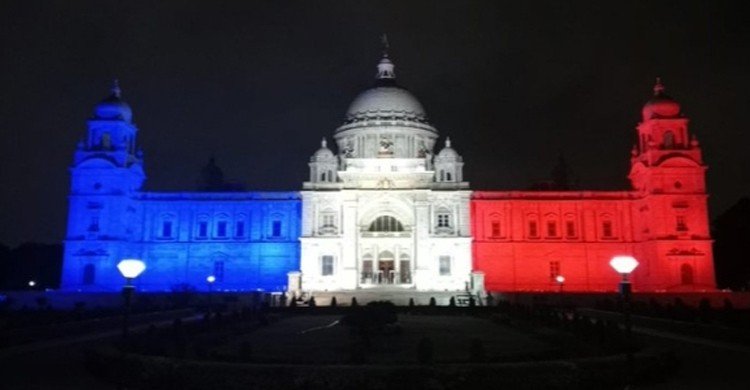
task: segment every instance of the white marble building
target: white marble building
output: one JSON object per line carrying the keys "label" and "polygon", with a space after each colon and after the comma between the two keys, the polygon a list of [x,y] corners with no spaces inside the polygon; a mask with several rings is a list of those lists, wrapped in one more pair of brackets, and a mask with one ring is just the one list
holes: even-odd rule
{"label": "white marble building", "polygon": [[439,133],[428,121],[423,107],[411,93],[396,84],[394,65],[385,53],[378,66],[375,85],[358,95],[347,110],[345,123],[335,130],[334,137],[338,155],[329,148],[325,139],[310,160],[310,180],[304,183],[302,194],[301,270],[289,274],[289,290],[306,292],[375,289],[433,291],[461,291],[470,288],[472,267],[470,217],[470,194],[468,183],[463,180],[463,164],[461,156],[452,148],[448,138],[440,153],[433,153]]}

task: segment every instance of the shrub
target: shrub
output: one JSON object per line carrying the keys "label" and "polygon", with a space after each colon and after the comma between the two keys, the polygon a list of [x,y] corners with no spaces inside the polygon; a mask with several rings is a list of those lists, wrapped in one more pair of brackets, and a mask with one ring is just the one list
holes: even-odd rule
{"label": "shrub", "polygon": [[414,307],[415,305],[414,299],[410,297],[408,305],[410,307]]}
{"label": "shrub", "polygon": [[331,298],[330,306],[332,307],[336,307],[337,305],[337,300],[335,296]]}
{"label": "shrub", "polygon": [[359,305],[358,304],[356,297],[352,297],[351,302],[351,306],[355,307]]}
{"label": "shrub", "polygon": [[434,297],[431,297],[429,301],[429,306],[436,306],[436,301]]}
{"label": "shrub", "polygon": [[[451,307],[455,307],[456,305],[456,301],[454,296],[451,296],[449,302],[449,306]],[[431,304],[432,306],[432,301]]]}
{"label": "shrub", "polygon": [[314,297],[310,297],[309,302],[308,300],[308,304],[310,307],[314,307],[316,306],[316,302]]}

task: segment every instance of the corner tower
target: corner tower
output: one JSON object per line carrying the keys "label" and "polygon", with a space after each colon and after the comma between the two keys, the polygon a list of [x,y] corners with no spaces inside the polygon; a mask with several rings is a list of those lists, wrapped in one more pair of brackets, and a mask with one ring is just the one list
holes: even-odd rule
{"label": "corner tower", "polygon": [[122,100],[122,91],[115,79],[109,95],[95,106],[93,114],[87,124],[87,137],[78,144],[70,170],[71,180],[67,234],[65,245],[62,285],[62,289],[98,289],[102,286],[119,286],[120,279],[115,266],[117,261],[123,257],[136,255],[129,252],[126,243],[134,233],[131,228],[131,222],[138,217],[132,195],[141,189],[145,176],[142,165],[142,156],[136,145],[137,128],[132,122],[132,112],[130,106]]}
{"label": "corner tower", "polygon": [[642,110],[642,121],[637,127],[638,140],[632,151],[630,178],[632,185],[638,196],[634,212],[638,226],[634,226],[634,233],[638,241],[642,241],[643,259],[648,259],[639,272],[643,279],[639,284],[648,289],[691,290],[715,289],[711,242],[708,217],[705,177],[706,167],[703,160],[700,145],[695,135],[690,133],[688,127],[689,121],[678,102],[666,94],[666,90],[661,80],[657,78],[652,99],[645,104]]}

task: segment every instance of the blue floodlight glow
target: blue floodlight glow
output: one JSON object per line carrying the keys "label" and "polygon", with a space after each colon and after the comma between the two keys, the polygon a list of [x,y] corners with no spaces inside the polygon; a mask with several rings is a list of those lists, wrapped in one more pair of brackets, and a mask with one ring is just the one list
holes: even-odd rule
{"label": "blue floodlight glow", "polygon": [[284,291],[288,272],[299,269],[301,218],[301,195],[297,192],[152,192],[141,191],[145,176],[142,166],[142,153],[136,149],[137,128],[131,123],[132,113],[126,103],[121,100],[119,87],[115,86],[111,95],[95,107],[93,118],[89,120],[87,138],[79,143],[71,169],[71,187],[61,286],[62,290],[93,291],[120,291],[123,279],[117,268],[119,261],[126,258],[142,259],[148,266],[148,270],[132,282],[141,292],[208,290],[206,275],[213,275],[215,289],[231,291]]}

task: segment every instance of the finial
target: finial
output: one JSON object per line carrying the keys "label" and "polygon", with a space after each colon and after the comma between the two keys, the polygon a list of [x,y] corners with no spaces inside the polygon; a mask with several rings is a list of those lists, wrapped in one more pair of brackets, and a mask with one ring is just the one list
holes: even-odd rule
{"label": "finial", "polygon": [[450,148],[451,146],[451,141],[449,137],[446,137],[445,146],[446,148]]}
{"label": "finial", "polygon": [[661,77],[656,77],[656,81],[654,87],[653,86],[654,96],[659,96],[663,94],[665,90],[665,87],[662,82]]}
{"label": "finial", "polygon": [[389,58],[388,51],[390,46],[386,34],[382,34],[381,40],[383,45],[383,56],[379,63],[377,67],[378,71],[376,77],[378,79],[396,79],[394,70],[395,66]]}
{"label": "finial", "polygon": [[116,77],[113,81],[111,89],[112,94],[116,97],[119,98],[121,97],[121,89],[119,85],[119,81]]}
{"label": "finial", "polygon": [[323,148],[327,148],[327,141],[325,137],[323,137],[321,141],[321,147]]}
{"label": "finial", "polygon": [[383,56],[384,58],[388,58],[389,43],[388,41],[387,34],[383,33],[381,37],[381,42],[383,46]]}

